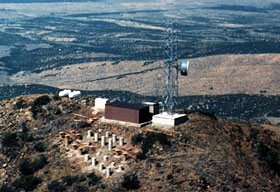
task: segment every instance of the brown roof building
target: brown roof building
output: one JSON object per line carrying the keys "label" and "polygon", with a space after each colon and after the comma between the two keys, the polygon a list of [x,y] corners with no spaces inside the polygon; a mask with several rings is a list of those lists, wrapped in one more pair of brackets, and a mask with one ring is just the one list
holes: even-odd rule
{"label": "brown roof building", "polygon": [[122,121],[140,124],[149,121],[151,121],[153,113],[152,115],[149,111],[149,107],[148,105],[140,104],[136,104],[124,103],[116,101],[116,102],[106,104],[105,107],[105,119],[109,119],[113,120]]}

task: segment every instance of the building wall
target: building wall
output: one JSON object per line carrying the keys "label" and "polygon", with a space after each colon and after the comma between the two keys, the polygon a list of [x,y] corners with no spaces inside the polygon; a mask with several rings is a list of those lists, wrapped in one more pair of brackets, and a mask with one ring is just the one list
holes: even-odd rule
{"label": "building wall", "polygon": [[154,114],[150,113],[149,108],[149,106],[145,107],[147,108],[143,108],[139,110],[139,117],[140,115],[139,120],[140,123],[146,122],[152,120],[152,115]]}
{"label": "building wall", "polygon": [[149,121],[152,119],[152,115],[149,112],[149,107],[147,106],[146,108],[138,109],[123,108],[114,106],[106,105],[105,110],[105,119],[109,119],[122,121],[134,123],[141,123]]}
{"label": "building wall", "polygon": [[106,105],[105,110],[105,117],[106,119],[110,119],[122,121],[135,123],[139,123],[139,110],[134,109],[124,108],[114,106]]}

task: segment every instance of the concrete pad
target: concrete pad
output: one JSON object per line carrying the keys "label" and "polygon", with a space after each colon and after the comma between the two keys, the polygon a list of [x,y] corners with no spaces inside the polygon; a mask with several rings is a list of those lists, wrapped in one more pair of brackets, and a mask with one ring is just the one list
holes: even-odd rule
{"label": "concrete pad", "polygon": [[176,113],[171,115],[166,112],[161,113],[156,115],[153,115],[152,120],[153,125],[159,125],[170,126],[174,126],[178,125],[187,121],[187,115],[185,114],[178,114]]}

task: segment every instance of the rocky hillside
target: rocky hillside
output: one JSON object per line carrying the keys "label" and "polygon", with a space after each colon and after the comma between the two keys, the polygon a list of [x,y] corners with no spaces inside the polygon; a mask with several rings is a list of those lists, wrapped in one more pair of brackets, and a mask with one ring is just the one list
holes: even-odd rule
{"label": "rocky hillside", "polygon": [[[149,125],[141,129],[137,128],[104,123],[101,121],[102,113],[93,113],[94,98],[88,97],[75,100],[62,99],[52,95],[29,95],[7,100],[0,101],[0,136],[1,140],[0,157],[0,191],[86,191],[125,191],[129,190],[142,191],[280,191],[280,185],[280,130],[278,126],[262,124],[241,123],[234,121],[219,119],[209,114],[196,112],[188,112],[188,121],[182,125],[166,130],[159,128],[155,128]],[[103,147],[93,141],[93,137],[88,137],[89,130],[100,135],[114,134],[118,138],[117,143],[124,137],[124,145],[114,143],[113,150],[109,151],[107,145]],[[111,175],[106,177],[106,169],[101,170],[91,164],[95,157],[99,166],[102,162],[105,167],[111,167]]]}
{"label": "rocky hillside", "polygon": [[[234,94],[230,94],[228,95],[204,95],[184,96],[176,97],[175,100],[176,108],[180,110],[187,110],[199,111],[213,114],[217,117],[224,119],[234,119],[243,120],[256,123],[265,123],[277,125],[280,124],[280,95],[266,95],[262,94],[258,95]],[[30,85],[14,85],[0,86],[0,101],[11,98],[17,97],[21,95],[44,94],[59,94],[60,89],[53,87],[35,84]],[[85,91],[81,90],[81,94],[84,96],[108,98],[110,100],[117,100],[127,102],[141,103],[147,101],[157,102],[162,100],[162,97],[145,96],[127,91],[101,90],[99,91]]]}

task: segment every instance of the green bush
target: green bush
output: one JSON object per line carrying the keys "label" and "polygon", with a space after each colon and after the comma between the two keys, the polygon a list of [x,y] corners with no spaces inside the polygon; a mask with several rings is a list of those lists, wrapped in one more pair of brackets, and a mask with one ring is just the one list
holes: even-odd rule
{"label": "green bush", "polygon": [[140,181],[139,183],[138,179],[136,175],[127,175],[125,176],[124,176],[122,184],[122,188],[123,187],[128,190],[132,190],[139,189],[140,187]]}
{"label": "green bush", "polygon": [[260,156],[260,157],[263,161],[267,156],[269,152],[269,148],[263,143],[259,143],[257,146],[257,151]]}
{"label": "green bush", "polygon": [[34,172],[35,171],[36,171],[42,168],[48,163],[47,158],[45,155],[41,154],[42,155],[35,156],[33,163]]}
{"label": "green bush", "polygon": [[136,158],[142,160],[146,159],[147,157],[146,153],[142,152],[138,153],[140,154],[137,154]]}
{"label": "green bush", "polygon": [[29,159],[26,159],[22,160],[19,164],[19,171],[24,175],[29,175],[33,174],[34,170],[33,166]]}
{"label": "green bush", "polygon": [[88,181],[89,186],[92,186],[97,184],[97,182],[102,178],[100,178],[93,172],[87,175]]}
{"label": "green bush", "polygon": [[80,176],[78,181],[81,182],[86,181],[86,177],[83,175]]}
{"label": "green bush", "polygon": [[79,176],[64,176],[66,177],[62,177],[62,181],[66,186],[70,186],[76,182],[80,181],[79,180]]}
{"label": "green bush", "polygon": [[38,152],[44,152],[45,150],[45,145],[41,142],[39,142],[34,145],[34,149]]}
{"label": "green bush", "polygon": [[138,134],[132,136],[131,141],[132,144],[135,145],[136,145],[142,142],[144,138],[142,133],[138,133]]}
{"label": "green bush", "polygon": [[56,180],[53,181],[49,184],[47,186],[48,191],[51,192],[62,192],[66,190],[66,189],[61,183]]}
{"label": "green bush", "polygon": [[27,107],[27,104],[25,100],[21,99],[22,100],[17,101],[15,105],[13,107],[14,110],[25,108]]}
{"label": "green bush", "polygon": [[160,133],[152,133],[148,132],[145,136],[139,134],[132,137],[132,142],[135,144],[141,143],[141,153],[137,155],[137,158],[143,160],[141,159],[145,159],[147,157],[146,155],[152,147],[154,143],[159,142],[159,144],[164,145],[170,145],[170,141],[168,140],[168,136],[164,134]]}
{"label": "green bush", "polygon": [[48,104],[51,100],[49,96],[45,95],[41,96],[35,99],[32,105],[36,106],[40,106]]}
{"label": "green bush", "polygon": [[14,159],[18,156],[20,152],[15,148],[11,148],[7,147],[2,149],[2,154],[12,159]]}
{"label": "green bush", "polygon": [[3,147],[10,147],[17,146],[18,144],[17,134],[16,133],[8,132],[10,131],[3,133],[2,139],[1,143]]}
{"label": "green bush", "polygon": [[19,164],[19,171],[24,175],[30,175],[34,173],[36,171],[42,168],[48,163],[47,158],[45,155],[39,155],[35,157],[33,161],[30,161],[30,159],[23,159]]}
{"label": "green bush", "polygon": [[38,177],[34,176],[23,176],[15,180],[12,184],[12,186],[16,188],[17,189],[23,189],[27,191],[33,191],[37,186],[39,184],[42,182],[42,179]]}
{"label": "green bush", "polygon": [[169,180],[173,179],[173,175],[172,174],[168,174],[170,175],[167,175],[167,180]]}
{"label": "green bush", "polygon": [[11,188],[9,187],[7,186],[9,185],[0,185],[0,192],[13,192]]}
{"label": "green bush", "polygon": [[77,185],[73,187],[73,191],[76,192],[84,192],[88,191],[88,188],[85,186],[81,185]]}
{"label": "green bush", "polygon": [[280,175],[280,163],[279,165],[280,157],[280,153],[274,151],[268,147],[263,143],[259,143],[257,147],[257,151],[261,160],[265,161],[269,167],[273,170],[279,175]]}
{"label": "green bush", "polygon": [[19,136],[20,137],[22,141],[27,142],[32,142],[34,139],[33,134],[28,132],[29,131],[24,131],[20,133]]}
{"label": "green bush", "polygon": [[34,100],[34,101],[31,106],[31,111],[33,115],[34,118],[36,118],[37,114],[42,111],[42,105],[46,105],[47,104],[51,101],[50,97],[46,95],[42,95],[44,96],[41,96]]}
{"label": "green bush", "polygon": [[62,99],[58,96],[60,95],[53,95],[52,99],[53,97],[53,100],[58,101],[56,100],[60,100]]}

